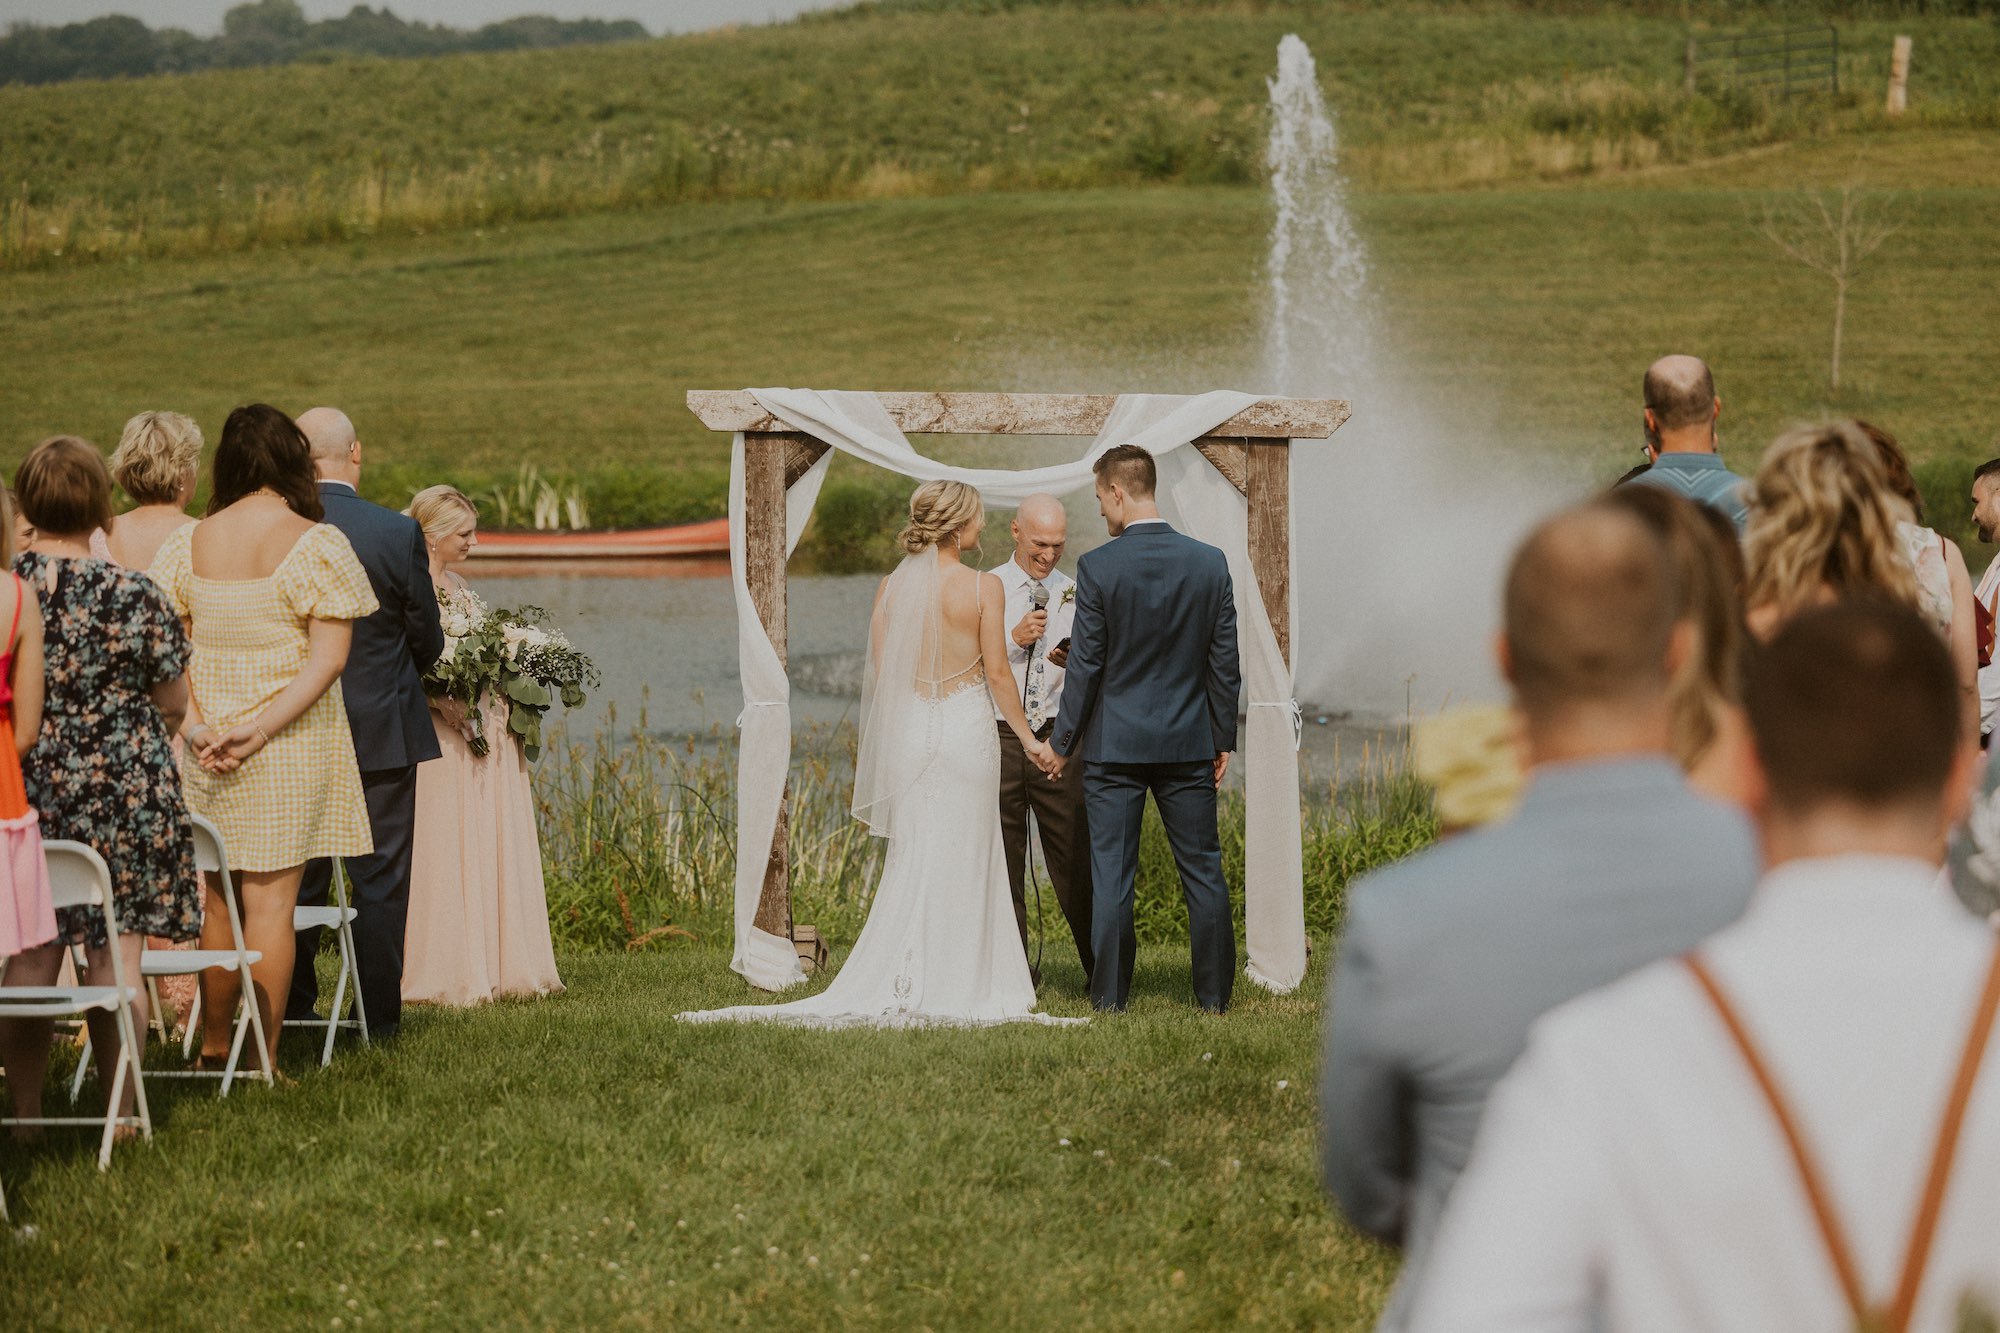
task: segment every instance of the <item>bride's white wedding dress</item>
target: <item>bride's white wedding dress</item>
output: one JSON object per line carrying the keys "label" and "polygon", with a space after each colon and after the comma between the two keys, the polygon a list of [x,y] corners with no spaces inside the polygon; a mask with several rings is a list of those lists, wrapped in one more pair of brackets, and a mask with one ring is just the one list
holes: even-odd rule
{"label": "bride's white wedding dress", "polygon": [[1083,1023],[1035,1013],[1036,996],[1013,912],[999,819],[1000,756],[991,694],[978,664],[942,674],[938,557],[928,550],[908,559],[886,583],[874,620],[854,795],[855,814],[888,840],[886,859],[866,923],[849,956],[826,990],[803,1000],[679,1014],[689,1022],[766,1021],[816,1027],[978,1026],[1014,1022]]}

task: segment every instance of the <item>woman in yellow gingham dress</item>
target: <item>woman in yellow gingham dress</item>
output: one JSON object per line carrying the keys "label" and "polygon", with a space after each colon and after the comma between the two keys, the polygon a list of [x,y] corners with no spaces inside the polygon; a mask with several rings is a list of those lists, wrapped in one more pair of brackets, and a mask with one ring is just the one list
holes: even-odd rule
{"label": "woman in yellow gingham dress", "polygon": [[[188,624],[193,647],[183,777],[189,806],[220,828],[242,902],[246,944],[265,956],[252,970],[273,1055],[279,1028],[269,1001],[282,1005],[289,991],[294,941],[292,915],[304,862],[312,858],[366,855],[374,846],[338,676],[345,663],[352,621],[376,610],[377,599],[344,533],[323,523],[308,446],[295,424],[278,409],[255,404],[232,412],[216,454],[209,516],[167,538],[150,573]],[[239,988],[235,971],[203,973],[204,1059],[225,1057]],[[211,898],[203,947],[229,948],[227,916]]]}
{"label": "woman in yellow gingham dress", "polygon": [[[189,621],[195,654],[189,676],[205,723],[220,733],[257,717],[305,664],[310,619],[352,621],[377,609],[372,589],[347,539],[339,530],[321,522],[306,533],[270,577],[250,581],[214,581],[194,576],[189,557],[191,526],[171,536],[154,568],[176,609]],[[219,826],[234,870],[279,871],[317,857],[359,856],[374,850],[340,683],[336,682],[292,724],[273,735],[252,761],[228,773],[210,773],[195,763],[185,766],[184,780],[191,807]]]}

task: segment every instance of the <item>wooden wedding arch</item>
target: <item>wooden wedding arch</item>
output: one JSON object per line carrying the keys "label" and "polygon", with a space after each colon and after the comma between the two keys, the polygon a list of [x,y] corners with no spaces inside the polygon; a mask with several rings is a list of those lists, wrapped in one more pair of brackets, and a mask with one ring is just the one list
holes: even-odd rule
{"label": "wooden wedding arch", "polygon": [[[1290,617],[1291,530],[1290,447],[1293,440],[1326,440],[1351,416],[1346,399],[1263,398],[1192,444],[1247,499],[1249,556],[1263,602],[1288,667],[1294,666]],[[689,409],[710,431],[744,434],[745,573],[752,600],[781,663],[787,662],[786,493],[831,447],[809,435],[787,430],[745,390],[690,390],[685,397]],[[883,392],[875,395],[895,425],[906,434],[1000,434],[1093,437],[1100,431],[1117,400],[1113,395],[958,392]],[[792,937],[789,888],[787,787],[769,854],[754,926],[782,939]]]}

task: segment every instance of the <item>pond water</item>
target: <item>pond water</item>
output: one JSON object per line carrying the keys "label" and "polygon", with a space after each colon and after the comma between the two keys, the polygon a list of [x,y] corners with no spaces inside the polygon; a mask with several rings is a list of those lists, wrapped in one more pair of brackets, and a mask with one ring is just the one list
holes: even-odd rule
{"label": "pond water", "polygon": [[[718,724],[729,730],[740,710],[735,607],[725,562],[658,562],[615,571],[590,563],[529,568],[494,562],[472,565],[467,577],[490,605],[542,607],[599,666],[605,682],[586,705],[562,719],[570,736],[581,737],[615,718],[620,732],[640,723],[653,734],[672,738],[699,734]],[[852,722],[858,713],[867,621],[877,579],[871,575],[793,577],[788,584],[793,716],[797,724]],[[1400,718],[1341,712],[1308,703],[1303,737],[1309,772],[1324,775],[1358,766],[1364,754],[1401,741]]]}

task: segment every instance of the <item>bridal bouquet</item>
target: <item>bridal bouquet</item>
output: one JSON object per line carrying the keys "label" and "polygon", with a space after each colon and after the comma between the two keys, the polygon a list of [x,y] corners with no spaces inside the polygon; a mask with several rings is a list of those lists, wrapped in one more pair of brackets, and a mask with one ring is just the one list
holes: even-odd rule
{"label": "bridal bouquet", "polygon": [[470,588],[439,591],[440,616],[445,635],[444,651],[423,678],[426,691],[431,697],[456,701],[464,719],[460,727],[475,755],[486,755],[490,748],[485,732],[483,706],[504,702],[508,712],[508,730],[519,739],[529,760],[539,758],[543,717],[557,700],[570,709],[581,705],[601,680],[597,667],[559,629],[548,627],[549,613],[538,607],[491,610]]}

